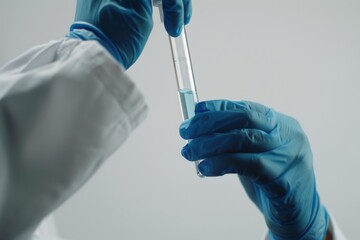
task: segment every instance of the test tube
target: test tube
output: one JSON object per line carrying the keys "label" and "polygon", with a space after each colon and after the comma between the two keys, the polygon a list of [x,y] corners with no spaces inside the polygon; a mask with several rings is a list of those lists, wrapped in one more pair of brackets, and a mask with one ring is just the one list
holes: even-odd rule
{"label": "test tube", "polygon": [[[179,99],[183,120],[189,119],[195,115],[195,106],[198,100],[195,82],[190,55],[187,39],[185,25],[182,30],[180,35],[176,38],[169,36],[173,62],[175,71],[178,90]],[[163,22],[162,0],[153,0],[153,5],[159,8],[161,20]],[[199,170],[198,166],[201,161],[201,160],[195,162],[196,173],[200,177],[204,177]]]}

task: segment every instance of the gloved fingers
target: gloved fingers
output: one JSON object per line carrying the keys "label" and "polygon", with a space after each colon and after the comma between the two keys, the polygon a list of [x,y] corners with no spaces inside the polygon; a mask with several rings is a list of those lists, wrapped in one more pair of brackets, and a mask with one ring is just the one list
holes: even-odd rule
{"label": "gloved fingers", "polygon": [[187,160],[193,161],[216,156],[228,153],[257,153],[269,151],[277,147],[281,144],[281,138],[277,137],[277,135],[269,134],[263,131],[254,129],[238,129],[223,133],[215,133],[210,135],[206,135],[192,140],[182,149],[182,154]]}
{"label": "gloved fingers", "polygon": [[236,173],[241,176],[246,177],[258,184],[263,184],[268,183],[279,177],[286,171],[287,171],[293,162],[294,156],[290,145],[283,145],[268,152],[258,153],[246,153],[226,154],[204,159],[199,165],[200,172],[205,176],[220,176],[231,173]]}
{"label": "gloved fingers", "polygon": [[195,113],[199,113],[211,111],[222,111],[233,110],[244,109],[246,108],[246,104],[245,103],[241,101],[237,102],[228,100],[211,100],[207,101],[203,101],[196,104],[195,109]]}
{"label": "gloved fingers", "polygon": [[[191,4],[186,4],[186,6],[184,4],[183,0],[164,0],[162,1],[164,16],[164,21],[165,27],[167,31],[170,36],[175,37],[179,36],[184,25],[185,18],[188,22],[187,18],[189,18],[189,14],[191,14]],[[189,8],[185,10],[185,7]]]}
{"label": "gloved fingers", "polygon": [[259,154],[241,153],[237,153],[235,154],[225,154],[209,158],[204,159],[198,166],[199,170],[203,175],[208,177],[221,176],[227,174],[238,174],[249,178],[252,180],[256,179],[258,174],[257,171],[259,168],[260,163],[257,156]]}
{"label": "gloved fingers", "polygon": [[270,132],[272,130],[276,127],[276,118],[271,109],[265,115],[256,111],[245,108],[239,108],[234,110],[216,111],[208,111],[197,113],[194,117],[183,122],[180,126],[179,131],[182,138],[187,139],[193,139],[204,135],[208,135],[214,133],[224,132],[237,129],[249,128],[261,130],[266,132]]}
{"label": "gloved fingers", "polygon": [[211,100],[207,101],[203,101],[198,103],[195,108],[195,113],[198,113],[210,111],[227,111],[232,110],[247,109],[251,111],[254,111],[267,115],[271,109],[261,104],[249,101],[240,101],[220,100]]}

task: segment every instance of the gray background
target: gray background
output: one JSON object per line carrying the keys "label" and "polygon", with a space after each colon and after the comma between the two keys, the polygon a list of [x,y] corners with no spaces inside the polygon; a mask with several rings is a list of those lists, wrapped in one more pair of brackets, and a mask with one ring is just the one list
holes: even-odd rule
{"label": "gray background", "polygon": [[[360,195],[358,186],[360,118],[359,110],[360,48],[360,2],[355,0],[289,1],[250,1],[236,0],[215,1],[194,0],[194,12],[192,21],[188,28],[188,35],[200,99],[226,98],[235,100],[246,99],[263,103],[298,119],[310,138],[314,155],[318,187],[323,202],[330,210],[349,239],[357,239]],[[151,109],[148,118],[85,186],[56,212],[58,226],[64,238],[93,240],[97,239],[155,239],[159,240],[178,239],[260,239],[266,228],[261,215],[248,199],[236,176],[200,179],[194,174],[194,167],[180,156],[180,150],[185,143],[178,135],[178,126],[181,121],[173,69],[167,36],[159,21],[158,12],[154,11],[155,26],[147,45],[141,57],[128,72],[145,95]],[[0,65],[34,45],[63,37],[73,19],[75,0],[54,1],[50,0],[16,1],[0,0],[0,26],[1,32]]]}

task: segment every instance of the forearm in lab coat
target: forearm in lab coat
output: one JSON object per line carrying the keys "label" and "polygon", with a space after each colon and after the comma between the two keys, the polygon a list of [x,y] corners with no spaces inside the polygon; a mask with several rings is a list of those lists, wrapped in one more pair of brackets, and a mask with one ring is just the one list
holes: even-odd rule
{"label": "forearm in lab coat", "polygon": [[136,126],[144,119],[147,109],[142,96],[133,83],[126,75],[124,69],[97,42],[61,39],[34,48],[9,63],[0,70],[0,230],[0,240],[28,239],[43,219],[72,195],[88,180],[99,167],[125,140]]}

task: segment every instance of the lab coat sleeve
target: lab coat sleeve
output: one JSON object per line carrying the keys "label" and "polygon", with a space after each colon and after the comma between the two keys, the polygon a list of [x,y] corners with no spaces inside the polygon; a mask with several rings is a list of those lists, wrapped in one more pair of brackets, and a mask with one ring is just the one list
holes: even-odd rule
{"label": "lab coat sleeve", "polygon": [[134,84],[127,76],[124,70],[101,45],[93,41],[82,41],[71,39],[62,39],[33,48],[0,69],[0,230],[0,239],[29,239],[42,220],[78,190],[94,173],[104,161],[122,144],[132,131],[145,117],[147,110],[143,97]]}
{"label": "lab coat sleeve", "polygon": [[[333,237],[333,240],[347,240],[347,239],[341,230],[338,226],[333,216],[330,216],[329,230],[331,233]],[[273,240],[268,236],[270,235],[266,234],[265,240]]]}

